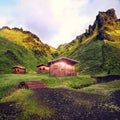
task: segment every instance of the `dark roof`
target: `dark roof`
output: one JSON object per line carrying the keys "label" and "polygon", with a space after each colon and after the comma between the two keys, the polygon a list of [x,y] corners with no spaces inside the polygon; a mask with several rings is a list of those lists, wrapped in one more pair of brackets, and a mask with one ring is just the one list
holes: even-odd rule
{"label": "dark roof", "polygon": [[13,66],[12,69],[16,68],[27,69],[25,67],[19,66]]}
{"label": "dark roof", "polygon": [[37,67],[44,66],[49,67],[45,64],[40,64],[35,67]]}
{"label": "dark roof", "polygon": [[73,64],[79,63],[78,62],[78,61],[65,57],[60,57],[62,58],[53,59],[55,60],[48,61],[48,65],[50,65],[52,63],[57,62],[62,60],[66,60],[69,61]]}

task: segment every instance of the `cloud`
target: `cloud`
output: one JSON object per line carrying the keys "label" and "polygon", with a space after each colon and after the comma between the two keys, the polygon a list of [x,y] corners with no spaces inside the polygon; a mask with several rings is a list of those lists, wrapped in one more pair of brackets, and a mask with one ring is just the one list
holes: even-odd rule
{"label": "cloud", "polygon": [[[80,33],[80,32],[83,28],[85,24],[89,21],[89,17],[88,19],[87,16],[79,16],[79,10],[87,4],[88,0],[81,0],[81,2],[77,1],[79,0],[72,1],[74,0],[66,0],[66,2],[64,5],[64,1],[61,1],[61,3],[54,3],[52,9],[53,7],[53,11],[57,10],[55,16],[59,21],[60,27],[59,25],[59,30],[58,34],[54,35],[52,39],[51,39],[49,44],[52,45],[57,46],[61,44],[69,42],[74,38],[75,38],[76,35]],[[55,9],[54,7],[55,5]]]}
{"label": "cloud", "polygon": [[25,0],[21,0],[21,1],[18,7],[18,11],[16,11],[15,16],[17,16],[18,19],[20,19],[22,24],[24,24],[27,29],[33,32],[39,36],[41,40],[45,41],[43,42],[48,42],[51,37],[55,34],[57,33],[59,24],[58,24],[54,18],[51,8],[49,0],[44,1],[42,0],[34,0],[34,2],[32,2],[28,0],[24,1]]}
{"label": "cloud", "polygon": [[39,36],[39,37],[43,42],[51,45],[55,47],[56,47],[61,44],[70,42],[72,40],[78,35],[82,34],[85,30],[86,29],[88,28],[89,24],[93,24],[95,18],[99,11],[105,11],[111,8],[115,8],[118,17],[120,17],[120,14],[118,14],[120,10],[120,1],[118,0],[67,0],[33,0],[35,1],[27,0],[17,0],[17,2],[14,0],[11,1],[15,3],[12,5],[13,4],[8,5],[8,3],[5,7],[5,3],[0,6],[0,11],[4,11],[0,13],[0,25],[8,25],[12,27],[21,27],[24,29],[29,30],[35,34]]}
{"label": "cloud", "polygon": [[85,7],[81,10],[80,15],[84,14],[84,15],[89,17],[91,20],[90,22],[94,22],[95,18],[96,14],[97,15],[99,11],[107,11],[109,9],[114,8],[116,11],[117,16],[120,18],[120,14],[119,13],[120,9],[119,5],[120,7],[120,1],[118,0],[98,0],[100,1],[96,0],[89,0],[89,4],[86,4],[86,6],[83,6]]}
{"label": "cloud", "polygon": [[1,16],[0,19],[1,17],[0,22],[0,26],[2,26],[2,25],[7,23],[7,18]]}

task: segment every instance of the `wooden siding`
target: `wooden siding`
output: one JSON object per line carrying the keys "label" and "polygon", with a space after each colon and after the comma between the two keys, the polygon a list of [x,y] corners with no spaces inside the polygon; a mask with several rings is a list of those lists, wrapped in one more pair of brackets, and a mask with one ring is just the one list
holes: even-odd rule
{"label": "wooden siding", "polygon": [[75,66],[71,64],[68,62],[66,62],[61,60],[53,63],[51,63],[50,68],[50,76],[75,76],[76,75]]}

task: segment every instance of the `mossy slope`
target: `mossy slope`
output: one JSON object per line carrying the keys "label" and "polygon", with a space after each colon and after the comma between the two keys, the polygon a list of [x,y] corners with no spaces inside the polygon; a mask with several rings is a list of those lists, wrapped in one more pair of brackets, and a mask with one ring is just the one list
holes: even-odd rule
{"label": "mossy slope", "polygon": [[52,59],[52,54],[55,50],[55,49],[51,47],[46,44],[42,43],[39,38],[35,35],[28,31],[24,31],[21,29],[15,28],[11,29],[8,27],[2,27],[4,28],[0,29],[0,67],[0,73],[10,73],[11,71],[11,67],[15,65],[20,65],[26,67],[28,71],[35,71],[36,67],[36,65],[41,63],[45,63],[49,60]]}
{"label": "mossy slope", "polygon": [[67,56],[71,58],[73,58],[79,61],[78,70],[82,72],[93,73],[98,73],[102,72],[106,74],[107,73],[116,74],[120,74],[120,32],[120,19],[117,18],[114,9],[111,9],[105,12],[99,12],[99,13],[96,17],[96,19],[93,25],[89,25],[89,27],[86,31],[86,32],[81,35],[77,36],[73,41],[68,44],[60,45],[58,48],[58,52],[60,56]]}

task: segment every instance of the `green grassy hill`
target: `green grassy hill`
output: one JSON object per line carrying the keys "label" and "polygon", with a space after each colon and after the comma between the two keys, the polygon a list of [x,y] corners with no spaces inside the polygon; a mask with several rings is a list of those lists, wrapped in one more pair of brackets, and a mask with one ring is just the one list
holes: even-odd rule
{"label": "green grassy hill", "polygon": [[108,73],[115,74],[120,74],[120,19],[117,18],[114,9],[111,9],[105,12],[99,12],[99,13],[96,17],[96,19],[93,25],[90,25],[86,32],[81,35],[77,36],[75,40],[74,40],[68,44],[60,45],[58,48],[58,52],[60,56],[67,56],[71,58],[73,58],[79,61],[79,65],[78,68],[81,72],[94,73],[98,73],[102,72],[106,74]]}
{"label": "green grassy hill", "polygon": [[55,49],[47,45],[42,43],[37,36],[28,31],[24,31],[21,29],[15,28],[11,29],[7,27],[2,27],[4,28],[0,29],[0,73],[10,73],[11,71],[11,67],[15,65],[19,65],[23,66],[27,68],[27,71],[35,71],[36,69],[36,65],[42,63],[47,63],[48,60],[52,59],[52,54],[55,50]]}

